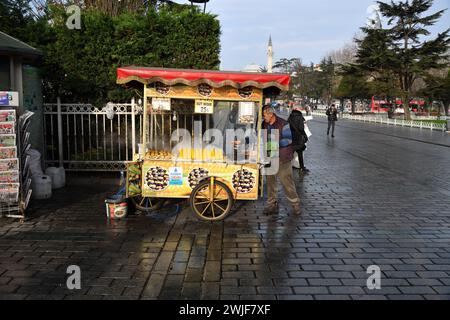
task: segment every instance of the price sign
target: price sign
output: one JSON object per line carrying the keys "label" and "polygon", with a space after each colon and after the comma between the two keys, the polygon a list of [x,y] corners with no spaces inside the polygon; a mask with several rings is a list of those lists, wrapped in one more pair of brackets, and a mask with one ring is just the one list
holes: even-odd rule
{"label": "price sign", "polygon": [[171,102],[170,98],[152,98],[152,106],[153,110],[161,110],[170,111],[171,109]]}
{"label": "price sign", "polygon": [[214,101],[212,100],[195,100],[195,113],[204,114],[213,114],[214,108]]}

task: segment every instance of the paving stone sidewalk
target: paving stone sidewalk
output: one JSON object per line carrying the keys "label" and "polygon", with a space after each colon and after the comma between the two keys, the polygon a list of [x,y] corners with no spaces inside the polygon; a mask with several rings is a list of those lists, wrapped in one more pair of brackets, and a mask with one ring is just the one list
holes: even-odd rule
{"label": "paving stone sidewalk", "polygon": [[[264,200],[237,203],[231,216],[221,223],[206,223],[197,220],[187,207],[179,214],[168,213],[149,216],[130,216],[125,221],[106,221],[103,199],[118,186],[100,184],[81,187],[73,186],[57,191],[50,202],[34,202],[32,213],[34,218],[22,224],[14,220],[0,219],[0,299],[292,299],[450,299],[450,152],[445,147],[368,132],[364,127],[347,122],[338,122],[335,140],[325,135],[326,123],[319,119],[309,123],[313,134],[304,158],[312,173],[303,177],[296,172],[296,181],[302,201],[303,213],[301,217],[294,216],[282,200],[279,216],[263,216]],[[66,270],[69,265],[80,265],[82,276],[82,289],[70,291],[66,287]],[[370,265],[378,265],[382,271],[381,290],[369,290],[365,284],[369,276],[366,271]]]}

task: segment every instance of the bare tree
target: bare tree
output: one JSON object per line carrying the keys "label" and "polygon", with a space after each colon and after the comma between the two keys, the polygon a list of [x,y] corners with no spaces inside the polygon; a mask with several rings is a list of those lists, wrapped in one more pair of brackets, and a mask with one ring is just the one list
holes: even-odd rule
{"label": "bare tree", "polygon": [[49,5],[54,5],[63,6],[68,4],[68,0],[30,0],[29,3],[31,11],[31,13],[34,17],[39,18],[45,16],[48,12]]}
{"label": "bare tree", "polygon": [[357,52],[357,45],[354,41],[350,43],[346,43],[342,48],[329,52],[326,56],[331,58],[332,62],[335,64],[347,64],[352,63],[355,61],[355,57]]}

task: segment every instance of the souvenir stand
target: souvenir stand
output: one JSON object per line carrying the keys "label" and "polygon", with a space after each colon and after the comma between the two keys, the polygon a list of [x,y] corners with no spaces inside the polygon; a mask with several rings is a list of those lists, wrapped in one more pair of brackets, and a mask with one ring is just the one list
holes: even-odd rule
{"label": "souvenir stand", "polygon": [[26,210],[29,203],[32,191],[30,188],[31,184],[31,179],[29,169],[29,158],[25,153],[30,147],[29,140],[30,134],[27,130],[33,113],[29,112],[21,114],[18,105],[18,96],[16,92],[0,92],[0,216],[7,217],[24,219]]}

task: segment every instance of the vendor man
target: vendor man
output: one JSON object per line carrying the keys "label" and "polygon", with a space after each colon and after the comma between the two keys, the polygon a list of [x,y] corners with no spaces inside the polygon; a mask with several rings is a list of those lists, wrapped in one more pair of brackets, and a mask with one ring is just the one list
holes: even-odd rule
{"label": "vendor man", "polygon": [[[269,156],[274,157],[273,150],[278,149],[279,160],[279,167],[278,172],[266,176],[267,180],[267,191],[268,195],[267,206],[264,211],[265,214],[278,214],[278,202],[277,198],[278,192],[277,177],[283,186],[286,197],[291,204],[293,209],[293,213],[297,215],[301,215],[300,200],[295,187],[291,162],[293,158],[292,139],[292,134],[290,130],[288,122],[276,115],[274,109],[268,105],[263,108],[263,120],[264,118],[263,129],[267,129],[267,148],[271,154]],[[270,141],[272,130],[278,130],[279,136],[278,141]]]}

